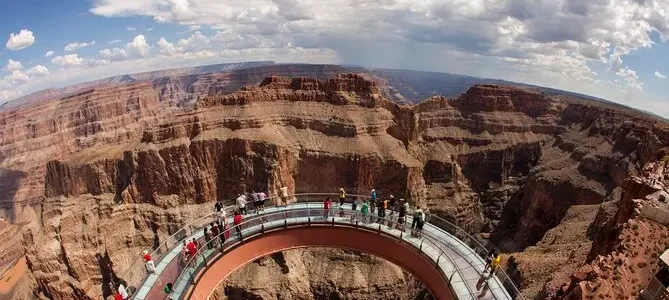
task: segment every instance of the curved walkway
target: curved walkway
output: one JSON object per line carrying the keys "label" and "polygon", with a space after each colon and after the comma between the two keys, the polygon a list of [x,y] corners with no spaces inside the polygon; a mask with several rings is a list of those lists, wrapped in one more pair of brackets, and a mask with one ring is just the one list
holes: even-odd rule
{"label": "curved walkway", "polygon": [[384,234],[380,234],[373,230],[353,230],[344,226],[323,223],[304,226],[290,225],[287,229],[282,228],[259,234],[254,237],[245,237],[246,241],[216,257],[200,274],[195,280],[196,284],[183,294],[195,299],[207,299],[215,289],[218,284],[222,282],[237,269],[255,260],[271,254],[287,250],[304,247],[329,247],[362,251],[385,259],[402,267],[424,283],[430,292],[437,299],[450,300],[454,299],[445,276],[435,265],[434,261],[425,256],[412,245],[400,242],[398,238]]}
{"label": "curved walkway", "polygon": [[[141,260],[133,263],[126,273],[121,276],[131,287],[139,287],[133,295],[133,299],[167,299],[163,288],[168,283],[173,283],[175,289],[169,296],[173,299],[184,299],[200,279],[205,277],[212,262],[231,253],[235,249],[244,245],[248,238],[290,228],[301,227],[321,227],[325,225],[344,228],[349,231],[358,230],[375,231],[394,238],[398,244],[408,245],[433,263],[445,278],[449,281],[452,294],[458,299],[513,299],[512,295],[522,298],[503,271],[486,281],[480,280],[484,264],[482,257],[488,251],[468,234],[454,225],[442,219],[432,216],[425,225],[422,238],[411,237],[409,228],[401,229],[387,210],[386,218],[379,221],[376,217],[368,217],[367,222],[363,222],[359,211],[352,211],[350,204],[345,204],[344,209],[333,208],[330,213],[337,213],[325,219],[321,202],[302,202],[279,207],[268,207],[262,215],[248,214],[242,226],[244,239],[240,240],[234,233],[234,227],[230,231],[230,236],[222,246],[209,250],[204,244],[201,228],[213,220],[213,215],[208,215],[183,228],[169,238],[155,250],[153,256],[156,262],[156,273],[147,275]],[[201,246],[194,262],[183,262],[181,258],[181,241],[187,238],[197,238]],[[300,200],[312,201],[337,194],[306,194],[292,196]],[[403,265],[401,261],[379,255],[399,265]],[[434,294],[436,288],[423,281]],[[197,295],[193,295],[192,299],[205,299]],[[406,222],[409,226],[412,220],[409,215]],[[232,224],[232,218],[229,212],[228,223]],[[412,272],[421,279],[421,274]],[[352,222],[352,217],[359,221]]]}

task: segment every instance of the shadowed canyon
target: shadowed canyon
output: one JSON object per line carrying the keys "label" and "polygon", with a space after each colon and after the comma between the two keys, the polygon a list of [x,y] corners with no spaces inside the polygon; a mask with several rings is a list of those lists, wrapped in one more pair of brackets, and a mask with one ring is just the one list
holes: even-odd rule
{"label": "shadowed canyon", "polygon": [[[668,227],[640,216],[638,205],[666,206],[669,183],[669,124],[664,120],[615,104],[508,85],[476,84],[446,98],[438,87],[445,81],[436,74],[393,70],[377,70],[327,65],[276,65],[270,64],[195,74],[168,73],[113,82],[99,82],[0,108],[0,214],[5,220],[0,222],[0,272],[21,278],[0,294],[9,299],[99,299],[112,296],[108,284],[119,279],[142,250],[154,248],[184,225],[212,211],[215,200],[230,199],[247,190],[266,191],[275,196],[284,185],[293,193],[316,191],[335,193],[339,186],[366,196],[373,187],[384,197],[391,193],[450,221],[504,252],[503,264],[527,299],[633,299],[647,284],[657,264],[657,252],[669,246]],[[367,254],[319,248],[286,251],[253,263],[238,271],[216,292],[219,299],[418,299],[421,284],[397,266]],[[275,283],[264,285],[244,280],[257,277],[277,279]],[[328,269],[319,258],[349,267]],[[355,278],[322,280],[341,277],[347,270],[356,269]]]}

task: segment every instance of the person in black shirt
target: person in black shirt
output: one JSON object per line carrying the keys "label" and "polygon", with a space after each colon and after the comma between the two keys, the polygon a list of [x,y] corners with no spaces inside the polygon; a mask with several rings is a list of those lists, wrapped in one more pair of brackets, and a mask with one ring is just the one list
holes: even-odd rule
{"label": "person in black shirt", "polygon": [[220,202],[221,201],[217,201],[215,205],[215,212],[217,212],[217,213],[221,211],[222,210],[222,206]]}

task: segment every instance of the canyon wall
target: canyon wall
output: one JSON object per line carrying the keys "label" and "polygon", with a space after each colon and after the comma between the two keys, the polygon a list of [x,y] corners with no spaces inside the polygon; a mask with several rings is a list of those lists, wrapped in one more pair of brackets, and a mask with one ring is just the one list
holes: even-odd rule
{"label": "canyon wall", "polygon": [[353,251],[323,248],[312,248],[290,250],[263,258],[249,264],[234,273],[221,284],[208,299],[212,300],[237,299],[356,299],[362,300],[373,299],[425,299],[426,289],[414,277],[395,265],[377,257]]}
{"label": "canyon wall", "polygon": [[[24,234],[28,265],[37,283],[36,293],[55,299],[94,299],[111,294],[106,284],[123,275],[131,260],[144,249],[152,248],[187,222],[209,211],[213,200],[228,199],[243,191],[262,190],[276,195],[280,187],[287,186],[291,192],[314,191],[335,193],[339,186],[364,195],[373,187],[383,196],[406,197],[412,205],[420,205],[474,233],[485,232],[504,250],[521,250],[540,241],[548,231],[560,224],[572,206],[599,204],[612,198],[616,187],[622,187],[627,177],[641,172],[641,165],[661,158],[669,142],[669,131],[665,124],[618,108],[506,86],[477,85],[455,100],[436,96],[413,106],[398,104],[388,99],[392,90],[382,78],[367,74],[339,74],[343,68],[335,66],[304,67],[280,65],[232,72],[182,76],[88,90],[62,99],[19,110],[0,112],[0,173],[5,217],[15,222],[32,221],[38,225]],[[318,76],[288,78],[280,74]]]}

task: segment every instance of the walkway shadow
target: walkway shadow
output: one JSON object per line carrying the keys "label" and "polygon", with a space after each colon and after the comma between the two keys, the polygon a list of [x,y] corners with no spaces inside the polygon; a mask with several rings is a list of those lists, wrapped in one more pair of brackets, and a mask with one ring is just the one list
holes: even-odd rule
{"label": "walkway shadow", "polygon": [[489,290],[489,285],[487,280],[488,278],[483,275],[482,275],[476,285],[477,291],[481,291],[477,298],[477,299],[481,299],[486,296],[486,295]]}

